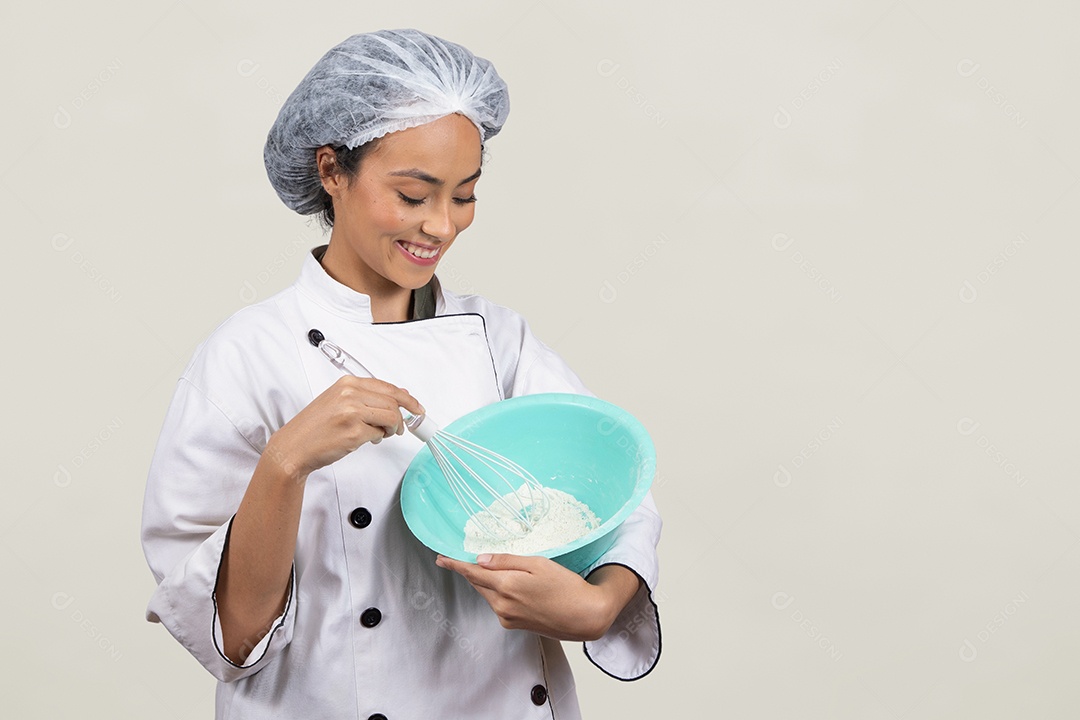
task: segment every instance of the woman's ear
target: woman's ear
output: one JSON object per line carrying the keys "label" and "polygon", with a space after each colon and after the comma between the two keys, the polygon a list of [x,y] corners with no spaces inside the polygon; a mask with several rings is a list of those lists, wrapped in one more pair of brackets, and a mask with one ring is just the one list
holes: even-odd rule
{"label": "woman's ear", "polygon": [[337,163],[336,154],[332,147],[327,144],[316,149],[316,162],[322,186],[331,197],[337,197],[343,186],[345,179]]}

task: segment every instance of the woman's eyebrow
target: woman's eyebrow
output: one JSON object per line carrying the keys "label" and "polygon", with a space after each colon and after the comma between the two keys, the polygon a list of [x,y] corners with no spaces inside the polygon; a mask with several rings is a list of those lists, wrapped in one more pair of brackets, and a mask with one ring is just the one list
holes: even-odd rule
{"label": "woman's eyebrow", "polygon": [[[437,186],[441,186],[445,184],[443,180],[436,178],[429,174],[417,168],[410,168],[410,169],[395,171],[387,173],[392,176],[399,176],[410,177]],[[458,187],[478,178],[481,174],[481,170],[479,167],[472,175],[458,183]]]}
{"label": "woman's eyebrow", "polygon": [[481,173],[481,169],[479,167],[472,175],[465,179],[461,181],[458,185],[463,185],[480,177]]}

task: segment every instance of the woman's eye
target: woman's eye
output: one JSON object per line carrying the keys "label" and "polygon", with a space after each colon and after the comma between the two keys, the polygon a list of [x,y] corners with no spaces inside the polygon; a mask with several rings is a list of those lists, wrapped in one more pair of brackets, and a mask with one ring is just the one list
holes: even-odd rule
{"label": "woman's eye", "polygon": [[[402,201],[409,205],[417,206],[422,204],[425,202],[425,198],[414,198],[406,195],[398,191],[398,195]],[[466,198],[453,198],[453,200],[456,204],[465,205],[474,203],[478,200],[474,194]]]}
{"label": "woman's eye", "polygon": [[423,205],[423,198],[411,198],[403,192],[400,192],[396,194],[399,195],[403,202],[409,205]]}
{"label": "woman's eye", "polygon": [[404,194],[399,191],[398,193],[401,200],[410,205],[419,205],[424,203],[424,199],[413,198]]}

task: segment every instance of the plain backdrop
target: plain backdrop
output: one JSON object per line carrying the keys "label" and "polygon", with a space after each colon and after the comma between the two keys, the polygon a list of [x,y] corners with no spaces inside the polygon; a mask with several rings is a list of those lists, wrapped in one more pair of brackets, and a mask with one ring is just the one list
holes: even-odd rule
{"label": "plain backdrop", "polygon": [[292,283],[306,250],[325,241],[319,227],[282,206],[264,175],[261,146],[285,97],[325,50],[356,32],[412,26],[450,39],[493,61],[510,88],[513,109],[502,133],[490,142],[475,223],[438,269],[445,284],[518,309],[597,394],[634,412],[654,435],[660,461],[654,494],[665,521],[657,597],[664,636],[660,665],[638,683],[619,683],[590,666],[578,646],[568,647],[585,716],[852,719],[1078,717],[1080,490],[1077,485],[1078,266],[1080,5],[1068,2],[568,2],[214,2],[207,0],[84,3],[39,1],[0,8],[0,53],[6,77],[0,139],[0,206],[4,232],[4,500],[0,505],[5,717],[212,718],[214,681],[165,631],[142,616],[154,584],[138,543],[146,471],[175,382],[197,343],[229,314]]}

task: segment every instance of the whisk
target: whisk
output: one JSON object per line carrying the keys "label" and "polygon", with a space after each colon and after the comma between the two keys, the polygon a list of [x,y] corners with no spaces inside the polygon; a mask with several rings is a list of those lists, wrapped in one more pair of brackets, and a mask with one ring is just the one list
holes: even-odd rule
{"label": "whisk", "polygon": [[[441,430],[438,424],[424,413],[417,415],[401,407],[404,424],[411,433],[426,444],[459,504],[469,515],[471,519],[486,535],[497,540],[525,537],[547,513],[550,507],[550,500],[543,487],[532,474],[512,460],[468,440]],[[337,367],[344,372],[359,377],[375,377],[366,367],[340,347],[328,341],[320,330],[311,329],[307,336],[310,343],[317,348]],[[481,490],[489,499],[481,498]]]}

